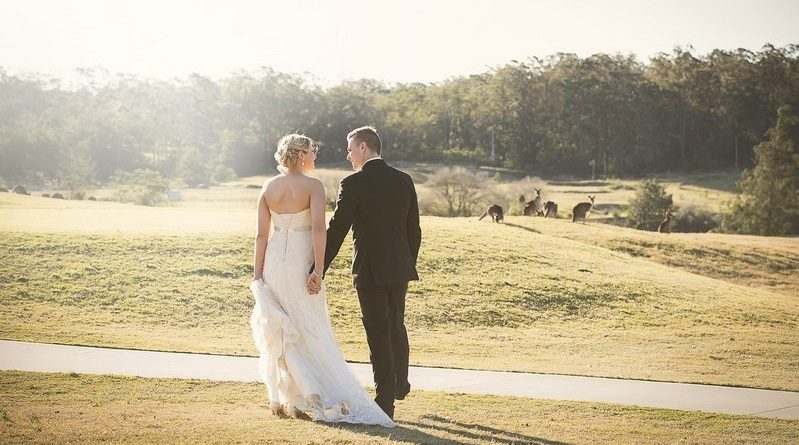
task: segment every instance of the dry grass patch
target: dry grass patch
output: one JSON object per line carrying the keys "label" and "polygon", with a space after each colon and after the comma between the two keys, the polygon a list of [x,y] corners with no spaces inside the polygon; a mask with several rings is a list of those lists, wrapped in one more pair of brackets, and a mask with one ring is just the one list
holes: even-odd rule
{"label": "dry grass patch", "polygon": [[279,419],[267,414],[264,385],[186,380],[152,379],[70,374],[0,372],[0,443],[175,443],[368,444],[380,443],[443,444],[587,444],[591,443],[640,444],[756,443],[761,444],[795,443],[799,438],[799,422],[786,420],[630,407],[614,405],[414,391],[405,401],[398,402],[396,428],[317,424],[305,421]]}

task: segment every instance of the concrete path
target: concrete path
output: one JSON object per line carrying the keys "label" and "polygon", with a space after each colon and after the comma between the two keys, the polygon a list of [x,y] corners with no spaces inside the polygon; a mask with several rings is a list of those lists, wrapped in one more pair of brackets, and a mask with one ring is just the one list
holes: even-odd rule
{"label": "concrete path", "polygon": [[[765,390],[703,385],[571,376],[416,367],[410,367],[410,379],[413,389],[451,392],[610,403],[672,409],[799,419],[799,392]],[[0,340],[0,370],[18,370],[44,372],[69,372],[167,378],[183,378],[249,382],[256,381],[256,358],[180,353],[173,353],[57,345]],[[351,363],[351,368],[358,379],[366,386],[372,386],[371,365]]]}

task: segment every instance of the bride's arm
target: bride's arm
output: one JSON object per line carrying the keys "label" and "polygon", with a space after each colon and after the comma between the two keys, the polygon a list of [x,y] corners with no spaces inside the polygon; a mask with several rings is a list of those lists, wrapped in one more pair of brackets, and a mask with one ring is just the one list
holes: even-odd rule
{"label": "bride's arm", "polygon": [[265,187],[259,195],[257,210],[257,231],[254,244],[254,263],[253,280],[262,279],[261,273],[263,270],[265,255],[269,234],[271,227],[271,216],[264,196]]}
{"label": "bride's arm", "polygon": [[321,181],[316,180],[313,184],[310,200],[311,218],[312,235],[314,258],[314,270],[319,274],[323,273],[326,244],[325,202],[325,196],[324,187]]}

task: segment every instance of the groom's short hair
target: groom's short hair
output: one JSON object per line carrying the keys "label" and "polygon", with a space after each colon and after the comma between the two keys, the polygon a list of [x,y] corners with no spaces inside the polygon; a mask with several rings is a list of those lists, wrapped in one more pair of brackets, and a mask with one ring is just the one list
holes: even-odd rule
{"label": "groom's short hair", "polygon": [[347,140],[354,139],[360,142],[365,142],[368,147],[377,154],[381,155],[382,143],[380,137],[375,127],[369,126],[364,126],[351,131],[347,136]]}

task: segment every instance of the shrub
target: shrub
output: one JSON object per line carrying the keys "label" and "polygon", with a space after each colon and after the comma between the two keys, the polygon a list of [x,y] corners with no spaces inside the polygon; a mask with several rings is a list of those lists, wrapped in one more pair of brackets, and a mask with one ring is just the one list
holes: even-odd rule
{"label": "shrub", "polygon": [[[495,181],[485,175],[475,174],[462,167],[445,167],[435,172],[428,181],[426,185],[443,201],[443,209],[446,216],[471,216],[479,206],[489,204],[495,200],[497,196],[496,185]],[[424,206],[420,203],[421,207],[432,208],[432,213],[438,213],[435,206],[430,206],[426,202]]]}
{"label": "shrub", "polygon": [[721,215],[717,214],[705,209],[697,208],[689,205],[688,207],[680,208],[675,216],[673,224],[673,231],[678,232],[705,233],[715,229],[720,225]]}
{"label": "shrub", "polygon": [[634,228],[646,230],[656,230],[659,224],[663,219],[666,209],[673,205],[672,195],[666,193],[664,187],[659,184],[653,179],[649,179],[641,182],[632,201],[630,201],[629,212],[629,219],[631,224]]}
{"label": "shrub", "polygon": [[69,190],[69,199],[76,200],[82,200],[87,194],[87,190],[91,183],[91,179],[96,168],[95,162],[85,155],[75,154],[64,163],[60,180],[61,184]]}
{"label": "shrub", "polygon": [[211,177],[211,170],[208,165],[208,161],[204,153],[195,147],[187,147],[178,164],[178,176],[190,187],[195,187],[202,184],[209,184]]}
{"label": "shrub", "polygon": [[221,183],[230,181],[236,178],[235,171],[231,168],[220,164],[216,166],[211,176],[212,182],[217,183]]}
{"label": "shrub", "polygon": [[119,172],[112,177],[110,181],[116,188],[114,195],[119,202],[132,202],[141,205],[153,206],[166,200],[167,181],[157,172],[147,169],[138,169],[132,172]]}
{"label": "shrub", "polygon": [[500,200],[509,204],[505,212],[506,215],[522,215],[525,204],[536,197],[535,189],[544,189],[542,199],[542,205],[547,199],[547,192],[545,188],[545,183],[540,177],[528,177],[509,183],[503,187],[505,192],[503,196]]}

